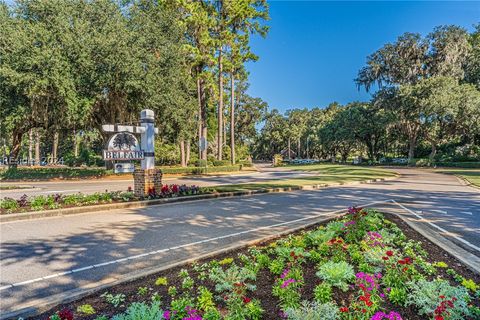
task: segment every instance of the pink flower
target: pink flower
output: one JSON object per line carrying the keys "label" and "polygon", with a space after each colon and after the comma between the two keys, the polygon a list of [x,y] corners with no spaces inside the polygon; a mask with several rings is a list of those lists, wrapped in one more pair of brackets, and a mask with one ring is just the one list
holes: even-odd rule
{"label": "pink flower", "polygon": [[297,280],[291,278],[286,280],[282,283],[281,288],[286,288],[289,284],[297,282],[295,281]]}

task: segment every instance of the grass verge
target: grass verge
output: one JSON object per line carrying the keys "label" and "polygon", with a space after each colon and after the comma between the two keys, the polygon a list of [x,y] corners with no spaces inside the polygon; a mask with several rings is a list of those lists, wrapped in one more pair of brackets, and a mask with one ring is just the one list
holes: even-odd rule
{"label": "grass verge", "polygon": [[259,183],[250,183],[210,187],[219,192],[228,192],[246,190],[258,190],[274,188],[303,187],[303,186],[326,185],[341,183],[359,182],[382,178],[392,178],[398,176],[394,172],[386,170],[352,166],[325,164],[316,164],[312,165],[287,166],[290,170],[310,172],[311,176],[290,179],[263,181]]}
{"label": "grass verge", "polygon": [[456,175],[466,180],[472,184],[478,187],[480,187],[480,169],[447,169],[449,170],[444,170],[438,171],[442,173],[452,174]]}

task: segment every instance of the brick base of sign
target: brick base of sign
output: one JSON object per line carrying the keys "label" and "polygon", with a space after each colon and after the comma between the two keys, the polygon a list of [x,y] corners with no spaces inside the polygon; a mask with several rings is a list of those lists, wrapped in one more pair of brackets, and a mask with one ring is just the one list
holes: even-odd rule
{"label": "brick base of sign", "polygon": [[133,174],[134,178],[134,192],[135,196],[140,197],[146,197],[150,193],[154,191],[158,193],[161,191],[162,183],[162,174],[161,170],[157,169],[149,169],[145,170],[141,169],[135,169]]}

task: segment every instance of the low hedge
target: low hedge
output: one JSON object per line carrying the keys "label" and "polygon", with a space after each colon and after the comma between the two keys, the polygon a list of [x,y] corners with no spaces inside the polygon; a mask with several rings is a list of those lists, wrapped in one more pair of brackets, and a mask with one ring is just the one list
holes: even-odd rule
{"label": "low hedge", "polygon": [[232,163],[231,162],[230,160],[215,160],[214,162],[213,160],[213,165],[217,167],[222,166],[228,166]]}
{"label": "low hedge", "polygon": [[[45,167],[37,167],[33,168],[27,167],[20,167],[16,169],[11,168],[4,170],[0,170],[0,180],[45,180],[57,178],[58,179],[86,178],[91,177],[100,177],[113,174],[113,170],[108,170],[104,168],[75,168],[63,167],[59,168]],[[244,165],[240,164],[236,165],[213,166],[203,167],[159,167],[164,174],[198,174],[222,172],[229,172],[240,171]]]}
{"label": "low hedge", "polygon": [[160,168],[163,174],[198,174],[228,172],[233,172],[242,170],[242,165],[230,165],[229,166],[225,166],[203,167],[174,167]]}
{"label": "low hedge", "polygon": [[480,168],[480,161],[476,162],[443,162],[435,163],[437,166],[442,167],[447,167],[466,168]]}
{"label": "low hedge", "polygon": [[0,180],[42,180],[56,178],[67,179],[72,178],[95,177],[102,177],[113,172],[104,168],[79,168],[59,167],[55,168],[51,167],[36,167],[32,168],[28,167],[18,167],[16,168],[9,168],[9,169],[0,171]]}

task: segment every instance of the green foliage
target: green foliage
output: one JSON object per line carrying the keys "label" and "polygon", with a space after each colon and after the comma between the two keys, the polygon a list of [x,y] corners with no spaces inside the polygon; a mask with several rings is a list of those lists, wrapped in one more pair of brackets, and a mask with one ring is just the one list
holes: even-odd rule
{"label": "green foliage", "polygon": [[399,305],[403,305],[406,303],[407,295],[407,291],[405,287],[391,287],[391,289],[389,293],[388,292],[388,297],[391,302]]}
{"label": "green foliage", "polygon": [[215,308],[214,298],[213,293],[208,290],[208,289],[204,287],[201,287],[197,290],[199,291],[199,295],[197,298],[197,303],[199,310],[205,311],[207,312]]}
{"label": "green foliage", "polygon": [[314,299],[319,303],[326,303],[331,301],[332,297],[332,288],[330,284],[326,283],[321,283],[314,288]]}
{"label": "green foliage", "polygon": [[0,170],[0,180],[46,180],[54,178],[66,179],[73,178],[95,177],[99,177],[104,176],[111,173],[103,168],[44,168],[46,167],[38,168],[19,167],[14,169],[12,168],[5,170]]}
{"label": "green foliage", "polygon": [[137,291],[137,294],[142,296],[147,294],[148,292],[148,287],[139,287]]}
{"label": "green foliage", "polygon": [[344,261],[339,262],[335,262],[329,261],[319,267],[319,271],[315,274],[322,279],[327,283],[333,286],[338,287],[344,291],[347,291],[349,282],[353,280],[355,277],[354,271],[352,266]]}
{"label": "green foliage", "polygon": [[339,319],[339,313],[338,308],[335,304],[330,302],[326,303],[310,302],[306,301],[305,300],[299,308],[288,308],[285,312],[288,318],[294,320],[334,320]]}
{"label": "green foliage", "polygon": [[106,292],[100,296],[106,300],[106,302],[110,304],[116,308],[122,304],[125,300],[126,298],[125,294],[118,294],[114,295],[110,293]]}
{"label": "green foliage", "polygon": [[231,264],[230,267],[225,270],[224,271],[221,267],[217,267],[211,270],[209,277],[215,284],[215,290],[218,292],[231,292],[235,288],[235,284],[242,283],[247,289],[254,290],[255,286],[247,282],[250,280],[256,280],[256,274],[252,270],[245,268],[238,267],[236,264]]}
{"label": "green foliage", "polygon": [[213,166],[217,167],[222,166],[229,166],[230,164],[230,160],[217,160],[213,161]]}
{"label": "green foliage", "polygon": [[255,320],[261,320],[264,313],[264,311],[259,300],[254,299],[246,304],[245,306],[248,319]]}
{"label": "green foliage", "polygon": [[168,285],[168,281],[166,277],[158,277],[155,281],[155,285],[160,286],[164,286]]}
{"label": "green foliage", "polygon": [[163,318],[163,312],[160,308],[160,302],[153,302],[150,306],[142,302],[141,303],[135,302],[130,305],[127,309],[125,313],[118,315],[114,316],[111,320],[155,320]]}
{"label": "green foliage", "polygon": [[477,284],[471,279],[463,279],[461,283],[462,286],[471,291],[474,293],[478,290],[480,286]]}
{"label": "green foliage", "polygon": [[77,307],[77,312],[86,315],[92,315],[96,313],[95,309],[89,304],[84,304]]}
{"label": "green foliage", "polygon": [[0,208],[6,210],[7,213],[10,213],[19,209],[20,207],[17,201],[18,200],[16,200],[12,198],[5,198],[2,200],[0,200]]}
{"label": "green foliage", "polygon": [[406,305],[413,305],[417,307],[420,315],[431,315],[443,300],[447,300],[456,299],[453,303],[454,307],[448,309],[449,315],[449,319],[456,320],[465,319],[469,314],[467,304],[470,300],[468,293],[464,287],[454,287],[449,285],[447,281],[441,280],[428,281],[426,280],[419,280],[419,281],[407,283],[410,293],[409,291]]}

